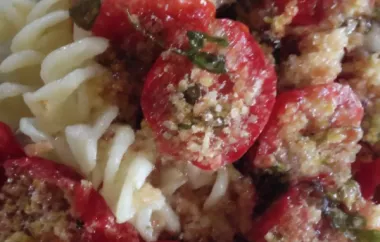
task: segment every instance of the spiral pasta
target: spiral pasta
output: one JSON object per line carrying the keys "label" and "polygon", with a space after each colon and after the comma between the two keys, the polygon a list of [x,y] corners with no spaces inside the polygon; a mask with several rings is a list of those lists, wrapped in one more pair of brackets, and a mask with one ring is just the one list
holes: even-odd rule
{"label": "spiral pasta", "polygon": [[13,37],[13,35],[25,25],[27,16],[35,5],[37,3],[31,0],[2,0],[0,3],[0,42],[6,41]]}
{"label": "spiral pasta", "polygon": [[[180,229],[179,218],[167,203],[163,194],[160,189],[155,188],[146,180],[154,168],[154,162],[156,158],[154,147],[154,142],[149,132],[143,124],[143,129],[139,131],[135,134],[129,126],[123,125],[112,125],[108,132],[113,138],[103,150],[99,156],[104,159],[98,159],[97,166],[92,174],[92,180],[94,185],[100,185],[100,179],[103,183],[101,193],[114,213],[119,223],[128,221],[132,223],[146,241],[156,241],[162,229],[165,229],[173,233],[178,233]],[[153,227],[153,223],[157,225]]]}
{"label": "spiral pasta", "polygon": [[[8,87],[13,83],[28,86],[28,91],[34,90],[40,87],[42,84],[40,76],[40,66],[46,55],[53,50],[72,41],[72,28],[68,11],[70,4],[70,0],[43,0],[39,1],[25,0],[4,0],[0,2],[1,6],[0,11],[0,42],[10,41],[9,47],[10,55],[5,58],[1,57],[2,61],[0,65],[0,81],[8,84],[0,86],[0,92],[5,93]],[[24,116],[30,116],[30,113],[24,103],[20,95],[26,92],[25,87],[23,92],[19,92],[5,99],[0,100],[0,120],[7,123],[16,129],[20,118]],[[11,119],[2,114],[8,105],[14,106],[14,110]],[[4,54],[8,52],[7,44],[4,44],[1,50]]]}
{"label": "spiral pasta", "polygon": [[[102,78],[108,74],[106,70],[94,61],[94,57],[102,53],[107,49],[109,44],[105,38],[92,37],[85,33],[77,35],[77,41],[63,46],[49,53],[46,58],[41,51],[42,60],[40,64],[41,68],[40,75],[43,85],[35,91],[29,91],[23,94],[24,100],[35,118],[23,118],[20,123],[20,131],[27,135],[36,143],[49,143],[61,162],[76,169],[92,182],[96,189],[101,188],[101,193],[116,217],[119,224],[128,221],[133,224],[146,241],[153,241],[157,239],[162,229],[179,232],[180,227],[178,218],[167,203],[165,198],[161,191],[150,184],[147,179],[154,168],[155,154],[153,140],[148,138],[143,130],[136,134],[129,125],[114,124],[115,119],[119,113],[118,107],[108,105],[96,91],[102,87]],[[24,41],[16,36],[11,49],[23,51],[34,44]],[[32,35],[31,40],[36,39],[39,34],[26,28],[24,33]],[[10,68],[19,62],[8,59]],[[152,225],[160,220],[161,226]],[[37,58],[29,58],[38,62]]]}
{"label": "spiral pasta", "polygon": [[[153,141],[143,130],[136,133],[127,125],[111,124],[118,112],[117,108],[109,106],[102,111],[93,124],[78,124],[65,127],[65,136],[50,136],[36,128],[35,119],[25,118],[21,120],[20,130],[34,141],[39,142],[49,141],[57,153],[64,154],[63,160],[66,164],[78,169],[92,181],[94,187],[98,189],[102,183],[100,192],[115,215],[118,223],[122,223],[127,221],[133,224],[146,241],[155,241],[163,228],[176,234],[180,229],[179,218],[168,204],[161,190],[154,187],[146,180],[154,168],[154,162],[156,158]],[[73,159],[75,164],[66,161]]]}
{"label": "spiral pasta", "polygon": [[41,65],[41,77],[45,85],[35,92],[24,94],[24,100],[36,118],[39,125],[45,132],[52,133],[56,133],[63,130],[66,126],[85,122],[90,119],[90,110],[99,103],[95,100],[97,94],[90,91],[91,87],[85,84],[88,80],[93,80],[100,76],[105,71],[101,66],[91,61],[95,56],[105,51],[108,47],[108,43],[105,39],[94,37],[89,37],[65,46],[54,51],[46,57]]}

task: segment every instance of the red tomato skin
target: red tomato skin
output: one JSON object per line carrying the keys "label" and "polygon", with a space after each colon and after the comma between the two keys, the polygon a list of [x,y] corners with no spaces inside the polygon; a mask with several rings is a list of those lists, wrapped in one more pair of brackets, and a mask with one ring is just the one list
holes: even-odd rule
{"label": "red tomato skin", "polygon": [[[262,77],[264,79],[262,87],[261,98],[258,98],[256,104],[250,107],[250,113],[256,115],[258,119],[257,124],[251,124],[248,129],[251,135],[249,139],[242,142],[226,148],[222,158],[223,163],[218,166],[231,163],[242,157],[243,155],[254,142],[263,129],[268,119],[274,104],[276,92],[276,82],[277,78],[273,66],[267,63],[264,54],[259,46],[250,34],[248,28],[243,24],[231,20],[223,19],[219,19],[212,25],[223,26],[225,34],[231,45],[237,42],[245,43],[246,48],[241,51],[241,58],[237,58],[237,63],[234,67],[234,74],[239,72],[244,65],[249,66],[250,77],[257,77],[265,73]],[[169,100],[169,93],[166,88],[170,83],[176,86],[186,73],[190,73],[194,65],[185,57],[169,53],[163,53],[153,66],[146,79],[142,95],[141,103],[144,115],[150,126],[156,134],[160,151],[167,154],[179,157],[178,152],[182,149],[162,137],[164,130],[163,121],[170,113]],[[193,163],[203,169],[208,170],[218,168],[207,164],[203,164],[193,159]],[[226,83],[231,82],[226,74],[219,75],[218,82]],[[224,91],[228,92],[231,89],[226,87]],[[227,68],[229,64],[228,56],[227,59]]]}
{"label": "red tomato skin", "polygon": [[91,185],[82,182],[82,177],[72,169],[63,165],[55,163],[51,161],[35,157],[27,157],[13,135],[11,129],[5,124],[0,122],[0,185],[2,185],[6,178],[24,175],[28,175],[32,178],[54,185],[63,190],[71,202],[73,215],[83,221],[85,230],[80,241],[72,241],[76,242],[139,242],[140,238],[130,223],[117,224],[114,216],[105,201],[97,191],[93,189]]}
{"label": "red tomato skin", "polygon": [[137,17],[142,28],[155,37],[158,41],[162,41],[167,47],[175,46],[177,47],[182,45],[183,41],[178,42],[177,36],[181,35],[185,39],[187,30],[191,30],[204,31],[215,16],[216,12],[215,6],[209,1],[201,0],[160,0],[156,1],[144,0],[103,0],[101,9],[92,29],[94,34],[111,40],[126,50],[128,54],[133,54],[138,55],[143,53],[150,55],[154,52],[152,57],[158,56],[162,49],[138,31],[135,28],[130,22],[126,13],[127,8],[133,17]]}
{"label": "red tomato skin", "polygon": [[260,144],[255,157],[265,156],[275,152],[277,148],[276,142],[280,128],[279,123],[279,118],[286,110],[287,104],[301,102],[305,97],[317,92],[323,94],[322,100],[331,99],[338,103],[339,109],[340,111],[349,110],[349,112],[342,112],[337,119],[336,117],[331,124],[331,127],[343,127],[349,123],[350,125],[359,127],[363,116],[363,108],[360,101],[349,87],[336,83],[331,83],[329,84],[317,85],[282,93],[277,98],[269,121],[263,132],[259,141]]}
{"label": "red tomato skin", "polygon": [[11,177],[18,176],[26,174],[31,177],[54,185],[63,190],[65,194],[71,201],[73,215],[83,221],[84,227],[83,233],[80,241],[72,241],[75,242],[123,242],[125,241],[136,242],[140,241],[138,234],[129,223],[117,224],[114,216],[104,200],[98,192],[92,188],[92,186],[82,182],[82,177],[71,168],[44,159],[33,157],[23,157],[25,158],[12,159],[8,160],[4,163],[4,167],[6,176]]}
{"label": "red tomato skin", "polygon": [[22,157],[26,155],[25,154],[23,150],[19,144],[18,143],[9,126],[1,122],[0,123],[0,165],[6,160],[12,158]]}
{"label": "red tomato skin", "polygon": [[[326,14],[327,10],[332,7],[336,2],[332,0],[298,0],[297,4],[298,10],[297,14],[292,21],[292,25],[299,26],[303,26],[317,24],[327,17]],[[278,9],[278,15],[284,12],[286,6],[292,0],[275,0],[275,3]]]}
{"label": "red tomato skin", "polygon": [[360,184],[362,195],[365,199],[369,200],[373,199],[377,188],[380,184],[380,159],[376,159],[371,162],[366,162],[356,161],[353,165],[353,169],[357,171],[356,172],[354,176],[356,181]]}
{"label": "red tomato skin", "polygon": [[266,242],[265,238],[264,238],[267,233],[273,228],[277,225],[280,220],[284,215],[293,205],[299,201],[299,191],[296,187],[292,187],[288,192],[275,202],[272,205],[260,218],[253,222],[252,229],[250,236],[251,240],[257,242]]}

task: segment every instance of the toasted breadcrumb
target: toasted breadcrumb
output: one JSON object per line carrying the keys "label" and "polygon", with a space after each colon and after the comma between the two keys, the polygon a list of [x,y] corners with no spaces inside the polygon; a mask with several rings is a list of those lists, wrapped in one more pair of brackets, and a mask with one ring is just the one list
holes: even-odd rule
{"label": "toasted breadcrumb", "polygon": [[81,235],[81,228],[78,224],[78,222],[70,213],[70,206],[63,192],[56,187],[47,184],[38,180],[33,180],[26,176],[8,178],[0,191],[0,241],[15,242],[69,242],[73,241]]}

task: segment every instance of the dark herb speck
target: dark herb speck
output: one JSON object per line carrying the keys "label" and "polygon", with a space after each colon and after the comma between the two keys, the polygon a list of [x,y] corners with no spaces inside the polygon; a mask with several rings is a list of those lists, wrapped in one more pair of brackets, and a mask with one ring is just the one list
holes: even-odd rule
{"label": "dark herb speck", "polygon": [[194,105],[198,100],[201,96],[201,89],[199,85],[195,84],[196,85],[189,87],[185,92],[184,90],[184,95],[186,102],[192,105]]}
{"label": "dark herb speck", "polygon": [[76,221],[76,225],[77,229],[82,229],[84,225],[84,222],[78,219]]}

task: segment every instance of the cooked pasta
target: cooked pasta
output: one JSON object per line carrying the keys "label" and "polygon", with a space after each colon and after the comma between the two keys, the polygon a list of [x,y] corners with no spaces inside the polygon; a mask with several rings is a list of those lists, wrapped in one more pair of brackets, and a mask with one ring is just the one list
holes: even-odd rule
{"label": "cooked pasta", "polygon": [[[27,86],[29,92],[41,86],[42,84],[40,76],[40,66],[46,54],[59,47],[72,41],[72,34],[68,11],[69,5],[69,0],[43,0],[39,1],[23,0],[1,1],[0,16],[1,21],[0,34],[2,40],[11,42],[9,47],[11,54],[1,62],[0,68],[1,82],[10,82]],[[20,92],[0,101],[0,110],[4,110],[6,106],[10,105],[17,107],[13,112],[10,119],[6,115],[0,114],[0,120],[7,123],[16,129],[20,118],[24,116],[29,116],[30,113],[23,103],[20,96],[26,91],[24,88],[24,92]],[[2,85],[0,92],[8,92],[9,85]]]}
{"label": "cooked pasta", "polygon": [[[105,51],[109,44],[106,39],[92,36],[77,27],[74,27],[75,42],[57,46],[58,48],[51,51],[40,50],[38,43],[43,37],[46,44],[62,30],[62,26],[48,36],[44,35],[44,30],[68,20],[68,12],[60,10],[44,15],[57,1],[46,1],[44,5],[37,4],[30,14],[28,18],[32,22],[20,31],[12,41],[11,49],[13,53],[1,63],[0,69],[7,73],[29,67],[36,67],[40,70],[38,80],[42,81],[39,86],[30,87],[30,82],[25,86],[18,84],[2,84],[11,91],[3,92],[5,97],[12,95],[22,95],[25,103],[32,113],[33,118],[24,117],[20,121],[19,130],[30,138],[34,143],[25,148],[33,155],[47,156],[51,153],[56,154],[60,162],[74,168],[91,181],[96,189],[101,188],[101,193],[114,214],[119,224],[128,221],[134,225],[146,241],[155,241],[163,228],[172,232],[179,232],[179,222],[178,218],[168,205],[162,192],[148,183],[146,179],[154,169],[155,154],[151,139],[146,137],[143,131],[136,135],[129,125],[123,125],[113,124],[119,112],[118,108],[110,105],[98,95],[97,89],[102,86],[102,77],[107,74],[104,68],[95,62],[94,58]],[[153,226],[159,219],[161,226]],[[29,36],[30,41],[26,41],[24,36]]]}
{"label": "cooked pasta", "polygon": [[26,22],[27,16],[35,5],[37,1],[27,0],[2,0],[0,3],[0,38],[0,42],[8,40],[12,38],[14,34],[24,26]]}
{"label": "cooked pasta", "polygon": [[[107,131],[113,138],[108,143],[108,147],[102,152],[107,155],[103,156],[103,160],[98,160],[98,164],[93,173],[93,183],[98,186],[101,179],[103,182],[101,193],[113,211],[116,217],[118,222],[130,221],[140,233],[143,238],[147,241],[155,241],[163,228],[174,233],[179,233],[179,220],[166,202],[163,194],[160,189],[155,188],[147,182],[147,178],[154,169],[155,153],[154,149],[147,131],[143,129],[135,135],[133,131],[129,126],[114,125]],[[161,225],[153,226],[153,223],[161,223]],[[99,170],[104,172],[103,175]]]}
{"label": "cooked pasta", "polygon": [[212,189],[211,193],[207,199],[204,204],[204,209],[209,209],[215,206],[221,198],[222,199],[225,195],[228,188],[228,183],[229,178],[228,177],[228,173],[226,168],[223,168],[218,171],[217,175],[216,180]]}

